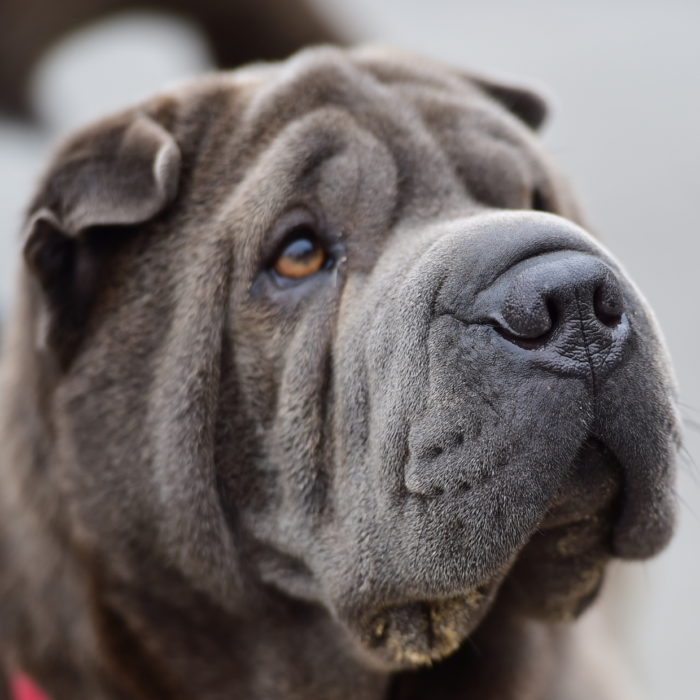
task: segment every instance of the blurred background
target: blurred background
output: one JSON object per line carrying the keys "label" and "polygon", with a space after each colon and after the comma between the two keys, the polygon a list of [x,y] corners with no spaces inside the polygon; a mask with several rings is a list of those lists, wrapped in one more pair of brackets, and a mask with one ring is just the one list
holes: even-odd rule
{"label": "blurred background", "polygon": [[347,42],[379,41],[406,47],[465,67],[522,79],[544,90],[553,107],[542,136],[580,195],[593,230],[626,267],[656,311],[675,363],[687,430],[678,483],[680,526],[672,544],[658,559],[642,564],[617,564],[610,575],[606,603],[611,627],[649,700],[698,700],[700,693],[700,537],[700,367],[697,357],[700,340],[699,288],[700,219],[700,3],[694,0],[315,0],[31,0],[2,0],[0,7],[0,315],[7,313],[23,212],[53,143],[67,131],[184,78],[213,68],[255,59],[282,57],[304,44],[328,40]]}

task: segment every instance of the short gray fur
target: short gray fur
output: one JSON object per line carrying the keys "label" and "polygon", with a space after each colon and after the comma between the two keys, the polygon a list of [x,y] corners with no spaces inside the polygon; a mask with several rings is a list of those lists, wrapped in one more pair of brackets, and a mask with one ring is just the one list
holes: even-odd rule
{"label": "short gray fur", "polygon": [[[648,558],[668,543],[674,521],[672,484],[679,433],[670,365],[651,311],[617,262],[588,233],[565,181],[543,153],[534,131],[545,115],[542,99],[522,88],[500,85],[415,56],[376,47],[346,51],[320,47],[282,62],[196,80],[70,137],[57,152],[30,207],[17,302],[4,341],[0,518],[0,649],[6,665],[30,672],[55,698],[411,698],[550,699],[567,679],[596,673],[577,666],[574,618],[595,598],[609,558]],[[328,251],[330,266],[294,285],[279,280],[269,267],[286,235],[311,230]]]}

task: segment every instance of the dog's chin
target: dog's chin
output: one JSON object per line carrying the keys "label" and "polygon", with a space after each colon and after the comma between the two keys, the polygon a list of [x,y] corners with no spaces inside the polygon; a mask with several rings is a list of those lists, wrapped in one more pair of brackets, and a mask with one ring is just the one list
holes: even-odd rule
{"label": "dog's chin", "polygon": [[[424,598],[414,592],[402,599],[396,591],[383,598],[375,593],[370,600],[335,606],[335,612],[359,646],[361,655],[373,665],[386,670],[410,669],[439,662],[454,653],[477,628],[494,604],[510,609],[519,616],[549,622],[570,621],[579,615],[595,598],[601,586],[605,567],[612,555],[611,536],[622,487],[621,467],[611,451],[599,441],[589,437],[582,445],[546,515],[521,551],[509,561],[494,565],[489,579],[467,589],[450,591],[436,595],[434,584]],[[261,545],[249,551],[249,559],[255,563],[262,581],[295,598],[314,603],[324,599],[323,590],[311,571],[300,561]]]}
{"label": "dog's chin", "polygon": [[549,622],[569,621],[580,615],[596,597],[602,584],[605,567],[611,556],[611,534],[621,489],[621,468],[613,454],[601,443],[591,438],[584,442],[557,497],[534,534],[515,560],[487,582],[469,591],[443,598],[396,602],[387,600],[350,615],[350,626],[364,648],[379,662],[394,668],[407,668],[432,664],[453,654],[481,622],[492,606],[498,593],[499,604],[514,609],[518,615]]}
{"label": "dog's chin", "polygon": [[[574,565],[570,561],[556,567],[539,560],[543,567],[536,578],[516,561],[515,567],[501,587],[502,576],[467,593],[444,599],[397,603],[387,603],[367,611],[355,618],[349,626],[364,650],[378,665],[395,670],[429,666],[448,657],[458,650],[479,625],[493,606],[497,593],[507,607],[514,608],[518,615],[549,622],[564,622],[574,619],[585,610],[596,597],[601,587],[605,566],[609,558],[596,549],[581,555]],[[543,575],[551,575],[551,579],[538,589],[533,584],[541,582]]]}
{"label": "dog's chin", "polygon": [[494,580],[463,594],[437,600],[424,600],[405,602],[385,602],[355,613],[348,622],[354,635],[364,650],[378,665],[397,670],[429,665],[445,658],[455,652],[480,623],[490,608],[501,581]]}

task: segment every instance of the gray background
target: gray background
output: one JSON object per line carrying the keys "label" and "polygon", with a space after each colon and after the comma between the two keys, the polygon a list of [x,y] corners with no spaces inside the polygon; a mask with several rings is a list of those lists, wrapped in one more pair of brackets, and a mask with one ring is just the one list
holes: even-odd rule
{"label": "gray background", "polygon": [[[511,77],[523,77],[545,87],[554,107],[543,135],[549,149],[572,180],[588,212],[592,228],[625,265],[655,309],[674,359],[686,418],[686,445],[679,474],[680,528],[670,548],[651,563],[617,565],[610,576],[607,605],[611,625],[650,700],[699,700],[700,688],[700,532],[700,442],[691,421],[700,422],[700,370],[696,358],[700,337],[697,272],[700,244],[700,3],[683,0],[498,0],[463,2],[452,0],[313,0],[351,39],[395,43],[457,64]],[[35,128],[0,120],[0,314],[8,307],[22,208],[30,197],[32,185],[53,141],[68,129],[210,65],[207,47],[195,29],[174,18],[130,14],[80,32],[56,47],[37,70],[33,82],[34,104],[43,126]]]}

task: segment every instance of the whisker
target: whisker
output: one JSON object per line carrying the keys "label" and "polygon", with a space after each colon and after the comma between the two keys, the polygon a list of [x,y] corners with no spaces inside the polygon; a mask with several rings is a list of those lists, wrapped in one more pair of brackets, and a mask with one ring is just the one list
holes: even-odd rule
{"label": "whisker", "polygon": [[700,525],[700,518],[690,505],[680,494],[677,489],[674,488],[673,491],[674,495],[678,500],[687,510]]}
{"label": "whisker", "polygon": [[699,479],[700,477],[700,471],[690,452],[682,441],[679,444],[680,456],[686,466],[689,467],[688,472],[696,484],[696,485],[700,485]]}

